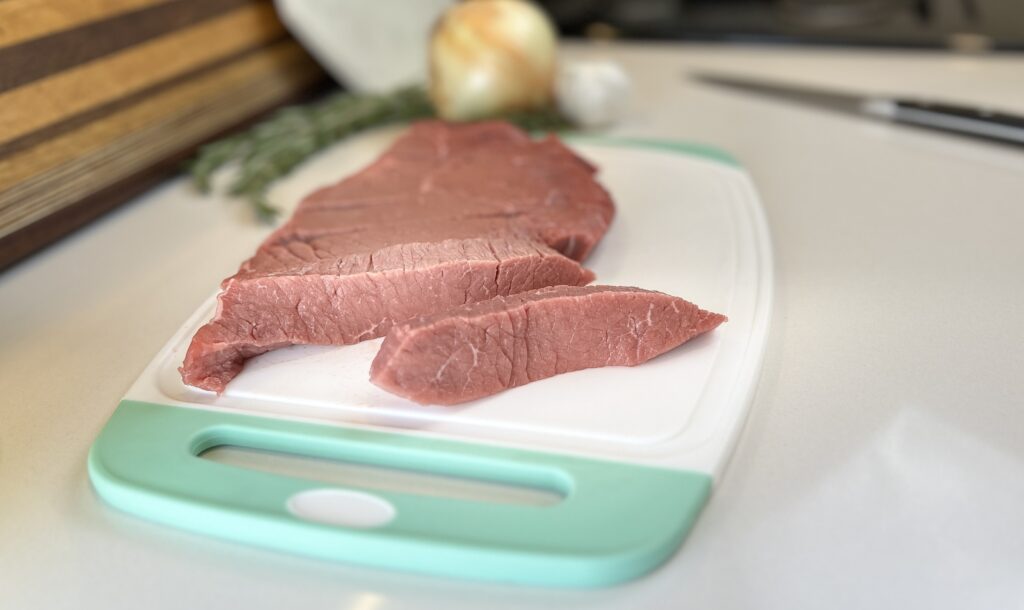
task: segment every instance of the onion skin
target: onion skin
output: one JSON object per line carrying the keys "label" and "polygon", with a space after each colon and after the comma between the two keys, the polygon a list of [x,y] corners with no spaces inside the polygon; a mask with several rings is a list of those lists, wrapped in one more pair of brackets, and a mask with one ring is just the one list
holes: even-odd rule
{"label": "onion skin", "polygon": [[452,6],[434,26],[430,44],[430,97],[439,115],[446,120],[461,121],[490,117],[506,113],[546,108],[552,106],[556,68],[557,35],[549,19],[537,6],[523,0],[473,0]]}

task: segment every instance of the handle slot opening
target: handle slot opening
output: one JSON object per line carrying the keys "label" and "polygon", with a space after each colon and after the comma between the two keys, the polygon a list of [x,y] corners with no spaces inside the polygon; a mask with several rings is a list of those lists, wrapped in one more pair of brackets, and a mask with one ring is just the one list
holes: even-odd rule
{"label": "handle slot opening", "polygon": [[268,434],[263,430],[218,427],[207,431],[193,442],[193,453],[201,458],[229,466],[256,470],[290,477],[317,481],[337,487],[396,492],[482,502],[536,506],[553,506],[563,501],[570,492],[571,482],[569,475],[558,470],[522,464],[509,460],[498,460],[404,447],[337,439],[295,439],[286,434]]}

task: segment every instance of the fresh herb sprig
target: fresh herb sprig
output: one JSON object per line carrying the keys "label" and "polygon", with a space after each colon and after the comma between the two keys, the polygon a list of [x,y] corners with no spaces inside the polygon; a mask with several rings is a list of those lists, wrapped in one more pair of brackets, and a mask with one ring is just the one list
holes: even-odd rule
{"label": "fresh herb sprig", "polygon": [[[266,194],[271,183],[290,172],[313,154],[349,136],[369,128],[435,116],[435,111],[424,89],[418,86],[401,89],[389,94],[363,94],[342,92],[313,103],[285,108],[248,130],[202,146],[189,168],[194,182],[202,192],[209,192],[213,173],[228,163],[237,162],[240,170],[230,186],[230,192],[247,200],[260,220],[271,221],[279,211],[267,201]],[[500,117],[530,131],[561,131],[571,126],[555,109],[515,113]]]}

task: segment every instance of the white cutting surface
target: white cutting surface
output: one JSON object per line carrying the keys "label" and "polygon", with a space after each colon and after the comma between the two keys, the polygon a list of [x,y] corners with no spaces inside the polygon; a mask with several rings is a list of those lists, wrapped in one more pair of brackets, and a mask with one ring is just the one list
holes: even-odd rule
{"label": "white cutting surface", "polygon": [[[422,407],[370,384],[368,371],[382,340],[341,347],[297,346],[268,353],[250,361],[221,397],[182,384],[178,370],[195,329],[211,317],[215,304],[210,300],[182,326],[127,395],[134,399],[322,421],[398,429],[405,433],[506,443],[533,449],[577,453],[601,458],[718,473],[745,415],[763,354],[771,297],[770,246],[761,206],[745,172],[704,158],[660,150],[590,143],[574,145],[581,154],[602,168],[600,178],[616,202],[617,214],[611,229],[586,263],[597,275],[597,283],[639,286],[678,295],[731,318],[717,330],[638,367],[612,367],[568,373],[456,407]],[[390,129],[329,151],[315,165],[283,186],[307,189],[339,179],[337,166],[360,166],[376,157],[396,134]]]}
{"label": "white cutting surface", "polygon": [[703,87],[680,78],[688,69],[715,69],[867,90],[939,95],[1024,112],[1024,57],[959,57],[927,53],[666,45],[572,50],[573,54],[609,55],[625,63],[637,86],[630,118],[616,129],[622,133],[706,141],[736,154],[752,174],[769,216],[776,257],[776,298],[765,365],[747,425],[724,477],[682,550],[662,570],[631,584],[600,591],[543,591],[438,580],[324,563],[225,543],[149,524],[107,509],[92,494],[85,472],[85,454],[116,403],[167,339],[263,236],[235,203],[196,198],[182,182],[172,182],[0,276],[0,606],[21,609],[307,608],[364,610],[590,609],[938,609],[1021,608],[1024,597],[1024,528],[1019,527],[1024,501],[1024,324],[1024,239],[1024,153],[877,124]]}

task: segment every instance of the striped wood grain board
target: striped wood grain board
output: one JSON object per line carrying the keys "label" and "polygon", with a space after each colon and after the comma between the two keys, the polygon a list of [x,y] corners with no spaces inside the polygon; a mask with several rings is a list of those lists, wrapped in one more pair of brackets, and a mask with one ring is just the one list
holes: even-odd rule
{"label": "striped wood grain board", "polygon": [[123,202],[176,170],[199,144],[325,84],[325,74],[285,32],[268,0],[1,0],[0,5],[0,269]]}

